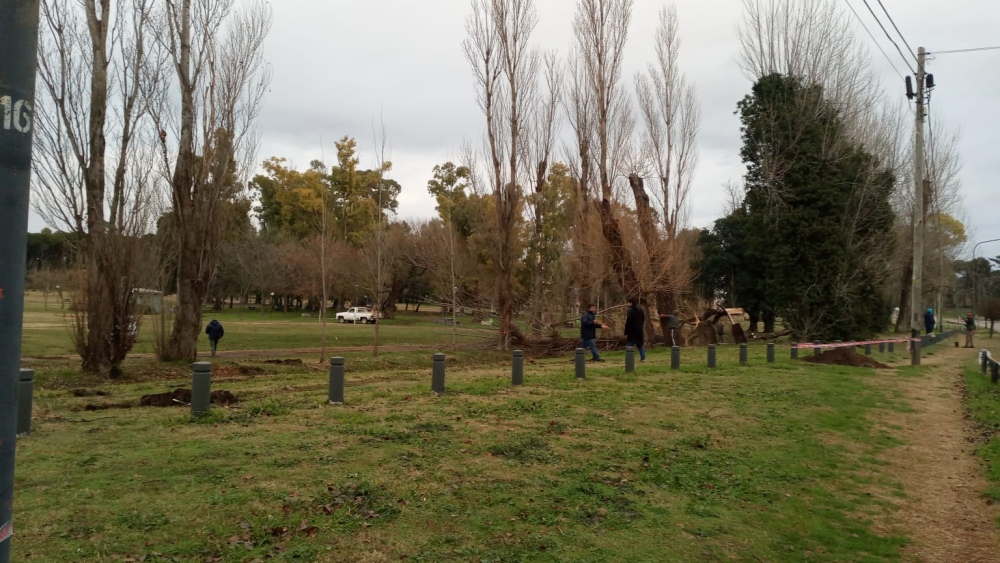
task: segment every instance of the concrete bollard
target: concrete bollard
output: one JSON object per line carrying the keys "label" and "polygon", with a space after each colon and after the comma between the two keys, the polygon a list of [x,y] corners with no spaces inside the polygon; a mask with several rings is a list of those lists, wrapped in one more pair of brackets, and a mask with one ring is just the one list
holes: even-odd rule
{"label": "concrete bollard", "polygon": [[212,364],[208,362],[195,362],[193,366],[191,409],[192,415],[200,415],[208,413],[210,409],[211,397],[211,388]]}
{"label": "concrete bollard", "polygon": [[894,353],[895,342],[891,341],[888,344],[888,352],[890,353]]}
{"label": "concrete bollard", "polygon": [[585,350],[582,348],[577,348],[575,354],[575,379],[581,380],[586,378],[586,365]]}
{"label": "concrete bollard", "polygon": [[884,354],[886,349],[885,346],[885,342],[880,342],[879,345],[879,354]]}
{"label": "concrete bollard", "polygon": [[998,384],[1000,381],[1000,364],[994,362],[990,364],[991,370],[991,382],[994,384]]}
{"label": "concrete bollard", "polygon": [[340,405],[344,404],[345,377],[345,358],[341,357],[331,357],[329,360],[329,378],[328,399],[330,405]]}
{"label": "concrete bollard", "polygon": [[678,346],[671,346],[671,369],[676,370],[680,369],[681,357],[681,348]]}
{"label": "concrete bollard", "polygon": [[818,339],[817,341],[814,341],[814,351],[813,355],[815,356],[819,356],[820,354],[820,347],[819,347],[821,343]]}
{"label": "concrete bollard", "polygon": [[523,384],[524,370],[524,352],[521,350],[514,350],[512,356],[512,386],[519,386]]}
{"label": "concrete bollard", "polygon": [[865,356],[869,356],[868,357],[872,356],[872,345],[870,344],[866,344],[865,347]]}
{"label": "concrete bollard", "polygon": [[633,373],[635,369],[635,349],[631,346],[627,346],[625,350],[625,373]]}
{"label": "concrete bollard", "polygon": [[980,351],[981,374],[985,376],[987,374],[988,364],[988,357],[986,349]]}
{"label": "concrete bollard", "polygon": [[20,369],[18,386],[17,391],[17,424],[16,435],[30,435],[31,427],[33,396],[33,388],[34,370],[28,369]]}
{"label": "concrete bollard", "polygon": [[911,341],[911,366],[921,366],[921,361],[922,339],[916,338]]}
{"label": "concrete bollard", "polygon": [[767,343],[767,363],[775,363],[775,343]]}
{"label": "concrete bollard", "polygon": [[741,343],[739,351],[739,360],[741,366],[746,366],[748,363],[748,345],[745,343]]}
{"label": "concrete bollard", "polygon": [[441,353],[437,353],[433,355],[432,382],[432,392],[438,394],[445,394],[445,388],[446,355]]}
{"label": "concrete bollard", "polygon": [[790,355],[791,359],[794,360],[798,359],[799,355],[798,343],[793,343],[791,348]]}
{"label": "concrete bollard", "polygon": [[708,347],[707,356],[707,367],[711,369],[716,368],[716,345],[711,343]]}

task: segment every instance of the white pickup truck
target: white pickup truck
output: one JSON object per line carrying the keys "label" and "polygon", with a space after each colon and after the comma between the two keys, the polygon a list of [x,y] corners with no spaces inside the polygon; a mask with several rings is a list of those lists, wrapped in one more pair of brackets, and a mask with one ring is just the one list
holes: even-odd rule
{"label": "white pickup truck", "polygon": [[341,323],[350,322],[354,323],[363,322],[371,324],[376,322],[377,315],[369,309],[365,307],[353,307],[344,312],[336,313],[336,319]]}

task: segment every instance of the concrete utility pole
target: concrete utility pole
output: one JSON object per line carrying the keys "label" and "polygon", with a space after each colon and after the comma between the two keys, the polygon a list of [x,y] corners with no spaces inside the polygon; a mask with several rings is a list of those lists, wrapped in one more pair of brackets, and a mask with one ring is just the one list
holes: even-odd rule
{"label": "concrete utility pole", "polygon": [[1,0],[0,5],[0,265],[0,390],[0,563],[9,563],[13,530],[14,469],[17,420],[16,396],[20,369],[20,352],[22,331],[32,139],[34,94],[38,32],[39,0]]}
{"label": "concrete utility pole", "polygon": [[916,84],[916,127],[914,169],[913,236],[913,268],[911,288],[911,336],[915,337],[919,335],[921,327],[922,299],[922,286],[924,235],[924,131],[925,109],[925,68],[926,50],[920,46],[918,53]]}

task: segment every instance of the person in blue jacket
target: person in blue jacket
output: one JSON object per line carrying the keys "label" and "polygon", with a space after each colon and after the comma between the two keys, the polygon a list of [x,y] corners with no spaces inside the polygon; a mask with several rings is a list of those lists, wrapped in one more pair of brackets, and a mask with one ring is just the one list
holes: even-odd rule
{"label": "person in blue jacket", "polygon": [[601,362],[605,361],[599,355],[596,345],[596,331],[598,328],[607,330],[608,326],[597,322],[596,317],[596,305],[590,304],[582,316],[581,321],[581,333],[582,347],[590,350],[592,354],[592,361]]}
{"label": "person in blue jacket", "polygon": [[208,336],[211,347],[211,356],[215,356],[216,354],[218,342],[224,335],[224,329],[221,323],[214,319],[206,326],[205,332]]}
{"label": "person in blue jacket", "polygon": [[924,320],[926,332],[928,335],[933,333],[936,324],[933,309],[928,307],[924,315]]}

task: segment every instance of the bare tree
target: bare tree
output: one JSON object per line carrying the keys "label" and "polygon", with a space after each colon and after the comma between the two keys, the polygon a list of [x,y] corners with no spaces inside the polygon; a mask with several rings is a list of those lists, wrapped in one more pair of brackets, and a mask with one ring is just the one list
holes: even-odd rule
{"label": "bare tree", "polygon": [[679,23],[675,5],[661,9],[655,37],[656,61],[648,66],[647,72],[636,75],[636,88],[639,109],[645,126],[644,154],[652,163],[657,174],[658,190],[653,192],[662,221],[662,228],[669,239],[674,240],[685,223],[689,205],[689,194],[698,156],[696,148],[697,135],[700,125],[700,109],[692,86],[688,84],[679,67]]}
{"label": "bare tree", "polygon": [[628,98],[622,84],[624,49],[627,39],[633,4],[633,0],[579,0],[574,23],[576,47],[571,64],[574,74],[570,95],[571,115],[579,156],[578,162],[582,193],[587,194],[592,180],[600,186],[600,203],[598,207],[603,235],[610,248],[610,261],[619,285],[629,294],[642,292],[642,284],[635,270],[632,256],[626,244],[614,210],[615,194],[615,178],[619,176],[630,144],[631,118]]}
{"label": "bare tree", "polygon": [[529,48],[530,37],[537,23],[537,16],[533,0],[472,0],[472,13],[467,20],[467,39],[462,43],[466,58],[473,70],[480,107],[486,118],[486,150],[489,167],[489,182],[496,210],[496,217],[492,251],[497,273],[498,304],[500,312],[500,347],[506,349],[518,332],[513,323],[514,299],[512,287],[516,258],[515,254],[516,238],[515,228],[521,209],[524,148],[528,140],[527,123],[531,116],[540,64],[539,56]]}
{"label": "bare tree", "polygon": [[41,3],[43,28],[38,61],[41,90],[35,160],[35,209],[50,223],[81,235],[84,276],[81,306],[74,320],[74,339],[85,369],[117,377],[122,362],[136,340],[138,321],[133,294],[141,237],[150,227],[157,197],[151,148],[153,140],[149,109],[162,59],[147,33],[153,11],[153,0],[118,1],[112,9],[110,0],[71,1],[67,0],[46,0]]}
{"label": "bare tree", "polygon": [[176,224],[178,256],[177,279],[178,298],[177,311],[168,345],[161,355],[164,360],[194,360],[200,331],[202,308],[217,265],[220,236],[225,227],[226,207],[244,188],[244,180],[254,160],[258,140],[255,125],[270,78],[270,73],[262,58],[262,45],[271,25],[271,11],[265,2],[255,1],[243,9],[235,9],[234,0],[164,0],[163,22],[159,29],[159,41],[168,49],[175,76],[176,95],[180,103],[178,114],[171,111],[169,98],[163,98],[155,116],[159,126],[163,168],[170,181],[173,206],[172,219]]}
{"label": "bare tree", "polygon": [[[661,9],[655,36],[656,61],[648,66],[646,73],[637,73],[635,81],[639,108],[645,128],[642,153],[655,172],[658,189],[653,190],[652,199],[646,192],[643,179],[634,173],[629,179],[636,205],[640,233],[645,245],[644,266],[648,274],[643,285],[655,294],[657,308],[662,315],[673,314],[677,309],[681,293],[689,288],[692,278],[686,255],[686,244],[677,238],[686,223],[691,185],[697,161],[696,141],[700,123],[700,110],[692,86],[688,84],[679,67],[679,23],[675,6]],[[656,213],[660,216],[659,226],[655,220]]]}
{"label": "bare tree", "polygon": [[530,145],[530,155],[526,162],[533,167],[533,194],[528,200],[533,221],[532,242],[534,253],[532,259],[531,311],[531,326],[534,333],[541,333],[543,312],[547,304],[544,294],[546,279],[546,262],[543,250],[543,236],[547,213],[546,196],[547,176],[552,164],[552,158],[559,127],[558,113],[562,103],[563,79],[563,70],[555,53],[546,53],[543,57],[544,68],[542,75],[543,88],[533,109]]}

